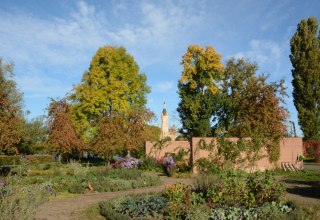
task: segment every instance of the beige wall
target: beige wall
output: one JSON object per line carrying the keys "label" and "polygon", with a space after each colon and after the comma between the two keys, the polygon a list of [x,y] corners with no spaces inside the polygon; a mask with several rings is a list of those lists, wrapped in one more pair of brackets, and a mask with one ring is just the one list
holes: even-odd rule
{"label": "beige wall", "polygon": [[[153,157],[158,159],[162,157],[167,153],[176,153],[182,148],[190,152],[190,157],[191,165],[196,164],[197,160],[201,158],[208,158],[210,155],[210,151],[204,150],[199,149],[199,144],[200,140],[204,140],[205,144],[213,144],[215,147],[211,153],[216,156],[217,150],[217,138],[200,138],[196,137],[192,139],[191,144],[187,141],[172,141],[168,142],[168,145],[159,151],[154,148],[154,143],[147,141],[145,146],[146,148],[146,155]],[[265,156],[256,162],[256,167],[250,167],[251,170],[264,170],[272,168],[275,166],[280,167],[282,162],[287,162],[292,163],[299,167],[304,166],[296,159],[301,155],[303,155],[303,149],[302,138],[283,138],[280,143],[280,158],[276,164],[271,164],[267,156],[267,151],[262,147],[260,154]],[[229,141],[236,142],[239,138],[228,138]],[[241,164],[237,165],[248,169],[248,164]],[[196,169],[193,165],[193,171],[196,172]]]}
{"label": "beige wall", "polygon": [[178,152],[181,148],[187,151],[188,152],[190,152],[190,143],[187,141],[169,141],[161,150],[157,150],[155,146],[155,142],[153,142],[147,141],[145,144],[145,149],[146,155],[154,158],[159,159],[162,157],[164,157],[166,153],[178,153]]}

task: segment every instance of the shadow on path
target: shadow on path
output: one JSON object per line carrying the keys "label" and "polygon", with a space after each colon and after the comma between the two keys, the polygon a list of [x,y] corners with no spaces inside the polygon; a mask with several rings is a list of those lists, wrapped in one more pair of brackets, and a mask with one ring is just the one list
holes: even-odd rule
{"label": "shadow on path", "polygon": [[320,182],[316,181],[312,181],[292,180],[286,180],[284,181],[286,184],[286,190],[288,193],[298,195],[303,197],[307,197],[311,198],[320,199]]}

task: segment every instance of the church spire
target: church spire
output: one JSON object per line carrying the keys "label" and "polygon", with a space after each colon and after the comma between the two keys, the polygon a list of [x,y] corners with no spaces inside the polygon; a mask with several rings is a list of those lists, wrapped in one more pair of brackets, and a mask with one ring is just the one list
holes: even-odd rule
{"label": "church spire", "polygon": [[163,109],[162,113],[163,115],[167,115],[166,105],[165,101],[163,105]]}

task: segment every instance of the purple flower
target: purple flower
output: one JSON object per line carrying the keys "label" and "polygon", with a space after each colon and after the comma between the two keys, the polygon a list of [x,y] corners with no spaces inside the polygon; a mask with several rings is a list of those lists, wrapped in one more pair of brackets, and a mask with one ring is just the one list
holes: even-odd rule
{"label": "purple flower", "polygon": [[177,167],[177,166],[172,157],[173,156],[169,156],[165,158],[165,162],[167,167]]}
{"label": "purple flower", "polygon": [[6,182],[0,182],[0,187],[2,187],[6,186]]}
{"label": "purple flower", "polygon": [[124,157],[126,158],[121,158],[121,159],[117,161],[117,164],[121,165],[119,166],[123,168],[129,168],[127,169],[134,168],[138,168],[138,167],[141,162],[142,161],[133,157]]}

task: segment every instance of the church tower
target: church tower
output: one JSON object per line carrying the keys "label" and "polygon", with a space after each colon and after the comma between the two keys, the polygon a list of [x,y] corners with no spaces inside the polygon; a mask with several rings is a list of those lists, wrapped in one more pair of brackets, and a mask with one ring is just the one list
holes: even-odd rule
{"label": "church tower", "polygon": [[166,137],[169,137],[170,136],[168,122],[168,114],[166,108],[166,103],[164,102],[163,110],[161,116],[161,132],[160,139],[162,139]]}

